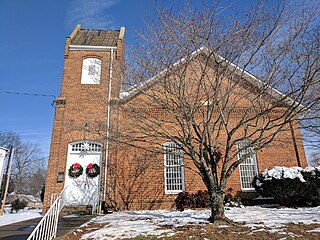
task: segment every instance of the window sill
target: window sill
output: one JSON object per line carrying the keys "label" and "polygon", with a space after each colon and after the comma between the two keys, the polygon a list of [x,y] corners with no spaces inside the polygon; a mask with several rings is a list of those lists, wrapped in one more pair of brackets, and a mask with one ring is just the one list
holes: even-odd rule
{"label": "window sill", "polygon": [[242,192],[256,192],[256,190],[254,189],[242,189]]}
{"label": "window sill", "polygon": [[167,191],[166,190],[165,195],[176,195],[182,192],[184,191],[173,191],[175,192],[171,191]]}

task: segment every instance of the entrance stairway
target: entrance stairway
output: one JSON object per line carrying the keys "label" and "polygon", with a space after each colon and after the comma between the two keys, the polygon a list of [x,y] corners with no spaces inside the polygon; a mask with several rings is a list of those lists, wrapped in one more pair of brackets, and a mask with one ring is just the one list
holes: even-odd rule
{"label": "entrance stairway", "polygon": [[76,214],[77,215],[92,215],[92,206],[83,205],[80,205],[76,206],[64,206],[60,213],[60,216],[64,216]]}
{"label": "entrance stairway", "polygon": [[56,238],[59,219],[63,216],[75,214],[80,215],[92,215],[98,212],[99,202],[94,203],[94,207],[85,205],[70,206],[66,205],[64,200],[65,198],[66,188],[64,188],[60,194],[56,194],[52,196],[51,200],[52,200],[51,206],[44,216],[35,228],[30,235],[27,240],[51,240]]}

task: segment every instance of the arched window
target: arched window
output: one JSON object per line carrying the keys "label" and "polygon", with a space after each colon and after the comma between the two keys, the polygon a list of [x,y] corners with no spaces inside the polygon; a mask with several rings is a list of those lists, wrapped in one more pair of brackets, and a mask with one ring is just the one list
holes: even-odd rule
{"label": "arched window", "polygon": [[173,142],[166,142],[164,145],[164,163],[165,185],[165,194],[175,194],[184,191],[185,188],[184,183],[184,161],[183,152],[180,145],[177,144]]}
{"label": "arched window", "polygon": [[252,185],[253,178],[258,174],[257,162],[256,158],[256,154],[253,146],[251,146],[250,142],[245,140],[237,143],[238,155],[238,159],[244,161],[239,165],[240,177],[240,178],[242,190],[254,190],[254,188]]}
{"label": "arched window", "polygon": [[102,150],[102,145],[99,143],[87,141],[83,141],[79,142],[73,143],[72,142],[70,152],[80,152],[84,151],[91,152],[101,152]]}
{"label": "arched window", "polygon": [[96,58],[87,58],[83,60],[82,69],[81,84],[100,84],[101,70],[101,60]]}

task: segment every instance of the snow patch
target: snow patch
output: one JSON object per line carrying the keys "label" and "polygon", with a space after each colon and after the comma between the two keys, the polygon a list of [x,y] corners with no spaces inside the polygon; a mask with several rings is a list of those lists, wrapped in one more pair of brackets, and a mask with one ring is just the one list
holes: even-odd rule
{"label": "snow patch", "polygon": [[230,226],[226,225],[219,225],[218,228],[228,228]]}
{"label": "snow patch", "polygon": [[72,215],[68,215],[61,217],[64,218],[76,218],[80,216],[77,214],[70,214]]}
{"label": "snow patch", "polygon": [[307,232],[320,232],[320,227],[316,228],[315,229],[306,231]]}
{"label": "snow patch", "polygon": [[0,226],[2,226],[10,224],[17,222],[23,221],[36,218],[42,217],[41,213],[41,209],[24,210],[20,210],[20,211],[16,213],[12,213],[10,212],[10,208],[6,208],[6,213],[5,211],[4,215],[0,216]]}
{"label": "snow patch", "polygon": [[[90,224],[104,223],[108,222],[109,224],[96,231],[83,235],[81,239],[101,239],[108,240],[128,238],[133,237],[150,235],[157,236],[165,236],[169,237],[174,235],[173,227],[195,224],[203,224],[208,223],[208,218],[210,214],[210,210],[187,210],[182,212],[170,210],[156,210],[154,211],[128,211],[116,212],[112,214],[94,218],[83,226],[90,228]],[[289,208],[273,209],[254,206],[239,208],[228,208],[225,213],[227,217],[236,222],[243,223],[248,227],[255,231],[263,231],[262,228],[270,232],[276,232],[280,234],[285,234],[284,224],[293,223],[300,223],[309,224],[316,223],[320,224],[320,207],[312,208],[301,208],[295,209]],[[227,226],[220,225],[221,228]]]}

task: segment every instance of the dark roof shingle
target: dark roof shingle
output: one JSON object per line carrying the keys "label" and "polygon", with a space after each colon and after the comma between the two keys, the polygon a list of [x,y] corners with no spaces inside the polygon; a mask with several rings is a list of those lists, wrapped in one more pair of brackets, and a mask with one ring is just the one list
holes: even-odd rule
{"label": "dark roof shingle", "polygon": [[111,47],[117,46],[117,42],[119,38],[119,35],[120,31],[118,30],[98,30],[84,29],[80,29],[73,39],[71,40],[71,44],[73,45],[77,45],[98,46],[113,46]]}

